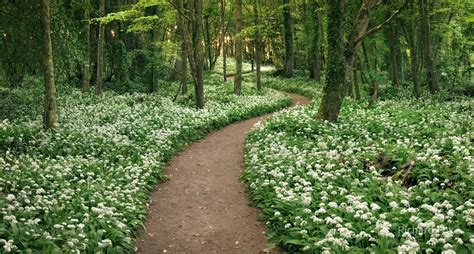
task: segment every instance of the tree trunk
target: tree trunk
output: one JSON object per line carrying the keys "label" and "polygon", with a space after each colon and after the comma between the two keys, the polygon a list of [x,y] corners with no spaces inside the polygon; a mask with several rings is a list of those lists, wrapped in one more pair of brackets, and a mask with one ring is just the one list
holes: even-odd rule
{"label": "tree trunk", "polygon": [[181,22],[179,22],[180,27],[179,27],[181,38],[181,42],[180,46],[181,46],[180,56],[181,60],[180,66],[181,76],[180,80],[181,86],[181,94],[183,95],[187,94],[188,90],[187,81],[188,83],[188,59],[186,49],[186,42],[184,41],[186,37],[185,29],[187,29],[188,28],[182,26]]}
{"label": "tree trunk", "polygon": [[391,75],[392,85],[397,86],[400,84],[398,76],[398,72],[397,47],[396,47],[398,38],[396,35],[395,27],[394,24],[391,24],[388,29],[389,29],[388,38],[388,44],[390,51],[390,71]]}
{"label": "tree trunk", "polygon": [[353,68],[353,80],[355,93],[355,97],[353,97],[357,100],[359,100],[361,99],[360,90],[360,84],[359,86],[357,67],[358,65],[356,61]]}
{"label": "tree trunk", "polygon": [[344,75],[346,67],[344,53],[344,18],[345,0],[333,0],[328,2],[328,10],[327,14],[328,26],[328,64],[326,72],[326,84],[323,90],[323,97],[318,112],[317,118],[323,120],[333,122],[337,121],[343,100],[342,92],[344,85]]}
{"label": "tree trunk", "polygon": [[236,3],[236,34],[235,38],[236,50],[236,57],[235,55],[236,63],[236,72],[234,82],[234,93],[238,95],[242,94],[241,93],[242,75],[242,36],[240,35],[242,24],[242,0],[237,0]]}
{"label": "tree trunk", "polygon": [[293,77],[294,65],[293,30],[293,21],[291,15],[291,0],[283,0],[284,7],[283,10],[284,23],[283,21],[284,29],[285,54],[285,61],[284,72],[286,77]]}
{"label": "tree trunk", "polygon": [[433,56],[431,45],[429,17],[428,9],[427,0],[419,0],[420,9],[421,17],[421,24],[420,24],[423,41],[423,45],[424,61],[426,66],[427,72],[427,77],[429,88],[431,93],[436,93],[439,89],[436,73],[436,67]]}
{"label": "tree trunk", "polygon": [[43,126],[45,130],[57,127],[57,119],[56,92],[54,76],[54,70],[53,57],[51,37],[50,22],[50,15],[49,0],[41,0],[41,20],[43,40],[43,61],[44,75],[45,97],[44,103]]}
{"label": "tree trunk", "polygon": [[204,58],[202,46],[201,42],[202,42],[203,23],[202,16],[202,0],[194,0],[194,9],[193,38],[194,55],[196,66],[196,80],[195,84],[196,104],[197,108],[201,109],[204,108],[205,101],[204,100],[204,95],[203,74],[204,70],[203,66]]}
{"label": "tree trunk", "polygon": [[[99,22],[98,46],[97,51],[97,62],[96,87],[95,91],[96,95],[101,95],[102,93],[103,76],[104,70],[104,41],[105,29],[105,25],[103,22]],[[105,14],[105,0],[99,0],[99,17],[103,17]]]}
{"label": "tree trunk", "polygon": [[84,53],[83,77],[82,91],[84,93],[88,92],[90,85],[90,30],[91,32],[90,25],[90,0],[85,0],[85,4],[84,17],[85,21],[84,28],[85,48]]}
{"label": "tree trunk", "polygon": [[254,23],[256,27],[257,25],[257,29],[255,33],[255,40],[254,47],[255,45],[254,53],[255,51],[256,72],[256,86],[258,90],[261,90],[261,71],[262,51],[261,38],[260,29],[258,26],[260,21],[259,20],[259,4],[260,6],[259,0],[255,0],[253,1],[254,13]]}
{"label": "tree trunk", "polygon": [[310,7],[309,5],[310,12],[309,16],[310,24],[310,29],[311,39],[310,46],[308,54],[310,62],[310,78],[314,79],[315,81],[319,82],[321,78],[321,58],[320,49],[321,45],[320,24],[318,10],[319,9],[318,0],[310,0]]}
{"label": "tree trunk", "polygon": [[226,33],[225,22],[225,0],[221,0],[220,12],[221,32],[220,41],[221,39],[221,44],[223,59],[223,70],[224,82],[227,81],[227,76],[226,78],[227,72],[226,60],[227,48],[227,43],[225,40]]}
{"label": "tree trunk", "polygon": [[206,33],[206,51],[208,60],[208,64],[209,70],[212,70],[213,68],[213,64],[212,49],[212,45],[210,35],[209,17],[207,14],[204,18]]}

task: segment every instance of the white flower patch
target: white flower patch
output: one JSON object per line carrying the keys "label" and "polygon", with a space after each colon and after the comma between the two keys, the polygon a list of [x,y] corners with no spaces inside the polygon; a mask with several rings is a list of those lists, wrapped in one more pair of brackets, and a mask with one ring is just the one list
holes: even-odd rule
{"label": "white flower patch", "polygon": [[[284,94],[268,89],[258,92],[244,89],[243,96],[230,95],[223,91],[225,86],[208,85],[206,89],[206,109],[200,110],[174,103],[170,99],[157,95],[132,94],[128,95],[118,95],[106,92],[100,99],[76,91],[58,98],[60,128],[51,132],[43,132],[40,118],[32,120],[21,119],[16,122],[0,121],[0,147],[8,147],[0,151],[0,205],[1,219],[6,228],[2,230],[0,237],[9,239],[0,244],[0,252],[15,251],[23,252],[29,241],[35,241],[35,251],[44,253],[53,251],[50,246],[58,246],[53,252],[78,253],[95,252],[99,248],[116,253],[133,252],[133,243],[130,237],[146,218],[146,208],[149,190],[162,175],[162,170],[165,160],[188,143],[201,137],[205,133],[235,121],[255,116],[281,108],[289,104],[289,98]],[[14,227],[18,229],[14,235]]]}
{"label": "white flower patch", "polygon": [[[363,104],[348,100],[342,110],[339,122],[335,124],[318,121],[315,117],[318,104],[288,110],[268,119],[249,135],[246,145],[246,161],[247,169],[243,174],[243,179],[253,187],[249,189],[252,194],[268,197],[260,204],[263,208],[265,217],[278,232],[277,239],[283,242],[289,239],[299,240],[301,251],[318,253],[329,252],[338,253],[362,248],[369,252],[377,252],[379,246],[388,246],[400,253],[449,253],[457,249],[465,249],[473,253],[474,197],[473,180],[474,150],[471,139],[474,134],[474,117],[468,109],[473,107],[473,99],[461,98],[450,101],[439,101],[427,98],[423,101],[403,99],[380,101],[376,107],[369,109]],[[285,224],[296,225],[297,230],[307,230],[305,235],[293,234],[294,228],[285,228]],[[271,218],[276,207],[285,214],[276,220]],[[296,222],[295,217],[303,218],[308,222],[303,226]],[[276,84],[282,87],[286,84]]]}

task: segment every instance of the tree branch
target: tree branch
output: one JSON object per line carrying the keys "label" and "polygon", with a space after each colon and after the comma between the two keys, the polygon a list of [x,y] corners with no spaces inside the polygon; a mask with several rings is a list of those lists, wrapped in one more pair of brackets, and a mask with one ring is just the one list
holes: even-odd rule
{"label": "tree branch", "polygon": [[366,37],[371,35],[375,33],[381,29],[382,27],[388,23],[393,19],[399,14],[401,13],[402,9],[406,7],[408,4],[410,0],[405,0],[404,4],[388,18],[384,21],[378,25],[368,30],[364,33],[359,36],[355,41],[354,45],[356,45]]}

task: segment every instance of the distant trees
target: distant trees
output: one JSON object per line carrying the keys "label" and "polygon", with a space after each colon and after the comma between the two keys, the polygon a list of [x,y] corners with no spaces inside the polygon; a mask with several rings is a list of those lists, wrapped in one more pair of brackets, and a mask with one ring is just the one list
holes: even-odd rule
{"label": "distant trees", "polygon": [[[262,65],[268,64],[276,67],[275,75],[290,77],[303,73],[316,81],[324,80],[327,86],[318,115],[322,119],[335,121],[345,96],[352,96],[356,99],[366,98],[372,104],[376,103],[379,92],[388,83],[401,90],[409,84],[415,97],[420,97],[425,89],[433,93],[443,89],[456,89],[468,83],[472,62],[469,54],[472,50],[472,7],[465,1],[400,0],[392,1],[364,0],[357,1],[289,0],[274,1],[176,0],[97,1],[86,0],[82,1],[57,1],[49,7],[56,18],[49,21],[55,32],[49,35],[53,45],[51,54],[55,56],[55,82],[80,87],[85,94],[93,83],[99,96],[105,88],[121,92],[155,92],[177,80],[180,84],[175,96],[188,94],[189,90],[193,90],[196,107],[204,107],[204,70],[212,70],[218,62],[225,81],[229,75],[234,75],[234,92],[239,95],[242,90],[242,76],[246,73],[244,61],[255,63],[257,89],[262,88],[261,75]],[[44,52],[42,43],[37,43],[44,32],[36,27],[43,18],[38,11],[41,1],[4,1],[0,8],[0,85],[9,88],[21,86],[27,78],[39,76]],[[336,13],[335,4],[346,11],[337,17],[343,21],[342,30],[336,29],[338,21],[329,16]],[[339,58],[339,43],[343,43],[343,62]],[[234,58],[238,64],[235,69],[230,64]],[[192,82],[194,89],[187,89]],[[383,28],[384,33],[376,33]]]}

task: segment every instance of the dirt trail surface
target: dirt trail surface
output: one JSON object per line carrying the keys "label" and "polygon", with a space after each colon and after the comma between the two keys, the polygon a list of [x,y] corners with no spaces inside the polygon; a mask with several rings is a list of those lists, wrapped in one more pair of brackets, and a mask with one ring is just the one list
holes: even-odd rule
{"label": "dirt trail surface", "polygon": [[[256,122],[263,120],[270,115],[265,115],[230,125],[210,134],[206,138],[191,145],[172,159],[165,168],[165,173],[170,176],[170,180],[159,184],[152,194],[148,217],[145,227],[136,241],[137,253],[250,253],[262,253],[267,243],[264,226],[258,221],[259,213],[257,208],[250,206],[248,195],[244,192],[245,186],[240,181],[240,174],[244,167],[244,141],[247,133]],[[301,95],[289,94],[294,104],[306,104],[310,101]]]}

